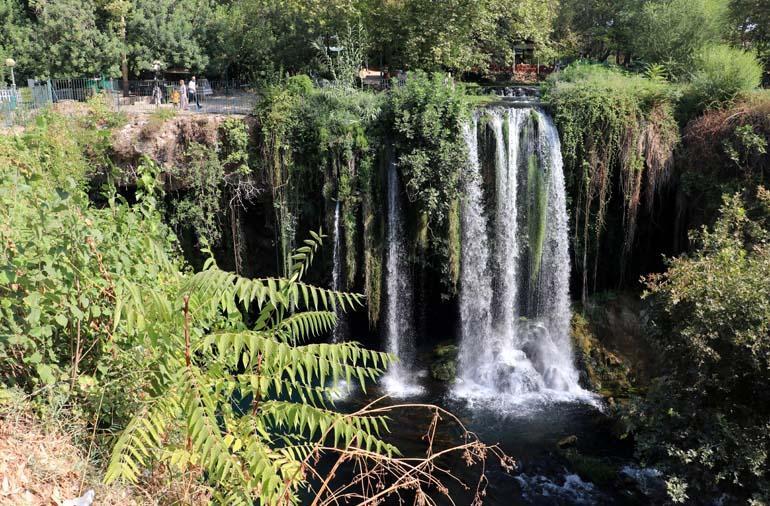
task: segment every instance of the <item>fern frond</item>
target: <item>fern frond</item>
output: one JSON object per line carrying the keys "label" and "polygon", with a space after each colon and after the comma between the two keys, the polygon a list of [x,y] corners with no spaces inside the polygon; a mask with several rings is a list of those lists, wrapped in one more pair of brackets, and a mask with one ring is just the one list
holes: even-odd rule
{"label": "fern frond", "polygon": [[280,372],[268,374],[259,374],[245,373],[237,376],[237,382],[239,390],[242,394],[251,393],[254,398],[258,395],[272,399],[287,400],[298,399],[303,402],[311,405],[325,408],[333,402],[333,396],[339,392],[338,386],[321,386],[307,385],[300,382],[284,378]]}
{"label": "fern frond", "polygon": [[138,415],[131,420],[118,439],[114,447],[104,480],[107,484],[120,480],[136,483],[141,469],[146,466],[159,449],[163,447],[163,436],[174,421],[178,419],[180,411],[179,401],[174,390],[169,390],[164,397],[156,399],[150,404]]}
{"label": "fern frond", "polygon": [[263,357],[260,374],[265,378],[273,376],[293,382],[299,381],[306,384],[316,383],[323,385],[329,382],[336,383],[343,378],[350,383],[355,379],[365,389],[367,381],[374,381],[394,359],[391,355],[364,349],[356,342],[349,342],[334,344],[314,344],[302,346],[295,346],[274,340],[271,336],[263,332],[245,331],[241,332],[220,332],[209,334],[202,343],[201,351],[208,351],[212,345],[216,346],[216,354],[229,362],[232,367],[238,367],[244,354],[253,368],[258,354]]}
{"label": "fern frond", "polygon": [[[300,308],[317,311],[322,310],[337,310],[345,311],[363,306],[363,296],[359,294],[335,291],[281,278],[266,278],[250,279],[214,267],[195,274],[182,286],[182,292],[195,297],[199,300],[216,304],[227,313],[238,312],[237,303],[248,309],[255,305],[258,310],[262,310],[270,304],[274,308],[289,311]],[[197,306],[190,305],[194,312],[198,310]]]}
{"label": "fern frond", "polygon": [[[394,456],[396,449],[382,440],[380,433],[388,430],[386,417],[344,415],[329,409],[340,380],[360,383],[362,389],[377,378],[395,358],[386,354],[367,350],[355,343],[297,345],[329,332],[337,322],[337,312],[350,311],[363,305],[363,295],[320,288],[301,282],[324,238],[320,231],[294,251],[288,278],[250,279],[219,269],[211,257],[198,274],[164,273],[157,286],[140,286],[122,282],[116,290],[115,322],[146,347],[142,359],[147,366],[152,402],[130,422],[116,443],[105,480],[136,481],[142,469],[157,460],[183,471],[194,465],[204,471],[215,501],[222,504],[280,506],[299,503],[298,491],[305,479],[301,465],[321,444],[344,448],[357,447]],[[260,312],[255,323],[247,325],[244,315],[253,310]]]}
{"label": "fern frond", "polygon": [[304,240],[305,245],[296,249],[291,253],[290,257],[292,261],[290,277],[291,281],[297,281],[301,280],[305,272],[311,265],[313,261],[315,252],[322,246],[325,236],[319,228],[318,233],[310,231],[311,239]]}
{"label": "fern frond", "polygon": [[367,416],[361,417],[343,414],[303,404],[272,400],[264,403],[260,410],[261,416],[269,420],[270,424],[278,431],[290,431],[300,435],[305,435],[312,440],[317,432],[321,435],[329,431],[330,445],[341,448],[347,448],[356,440],[360,446],[390,455],[398,454],[397,449],[393,446],[379,439],[373,432],[378,434],[387,427],[387,418],[380,416]]}
{"label": "fern frond", "polygon": [[332,330],[337,322],[337,317],[336,313],[328,311],[307,311],[305,312],[297,313],[281,320],[278,324],[276,329],[280,336],[289,339],[283,339],[293,343],[297,343],[310,338],[317,337]]}
{"label": "fern frond", "polygon": [[201,456],[201,460],[210,476],[216,481],[233,482],[239,483],[243,489],[247,481],[243,474],[240,461],[230,453],[229,446],[225,441],[217,420],[217,404],[212,397],[209,389],[201,387],[199,378],[195,368],[186,368],[183,373],[184,384],[180,386],[180,398],[183,408],[183,413],[186,419],[187,435],[195,451]]}

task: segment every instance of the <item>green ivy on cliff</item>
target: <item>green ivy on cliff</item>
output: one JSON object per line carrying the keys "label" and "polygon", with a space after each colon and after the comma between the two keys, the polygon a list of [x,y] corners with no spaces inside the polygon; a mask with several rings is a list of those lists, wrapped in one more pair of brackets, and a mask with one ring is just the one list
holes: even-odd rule
{"label": "green ivy on cliff", "polygon": [[461,126],[469,113],[469,102],[466,98],[464,86],[454,83],[450,76],[441,73],[427,74],[420,72],[411,72],[405,85],[394,89],[391,93],[386,118],[386,123],[397,159],[398,168],[402,173],[408,199],[420,216],[420,225],[414,237],[427,251],[429,264],[438,268],[445,286],[450,289],[456,284],[457,268],[450,268],[457,263],[459,248],[454,242],[459,240],[457,215],[453,210],[460,193],[460,178],[462,169],[467,163],[467,149],[461,133]]}
{"label": "green ivy on cliff", "polygon": [[633,247],[641,204],[645,203],[648,210],[652,209],[659,186],[669,179],[674,150],[679,140],[678,126],[673,115],[674,90],[663,81],[630,75],[611,67],[578,63],[553,76],[546,86],[545,98],[554,112],[554,118],[560,132],[569,193],[572,197],[573,225],[573,244],[577,266],[582,272],[582,297],[585,302],[588,293],[596,289],[602,239],[612,197],[620,200],[619,209],[622,213],[621,232],[624,240],[619,253],[619,278],[623,278],[627,257]]}
{"label": "green ivy on cliff", "polygon": [[[282,251],[291,244],[298,228],[325,225],[330,229],[335,201],[341,202],[345,282],[347,287],[354,287],[362,279],[369,300],[370,322],[375,323],[379,316],[379,299],[382,270],[382,235],[384,228],[384,182],[386,157],[393,155],[402,174],[409,200],[411,241],[419,247],[419,258],[424,266],[442,274],[441,278],[450,292],[456,288],[459,257],[458,205],[460,172],[466,161],[466,150],[459,128],[467,113],[469,104],[463,88],[443,74],[428,75],[414,71],[404,86],[394,88],[389,94],[380,94],[344,86],[317,88],[303,75],[280,80],[269,86],[257,108],[261,137],[263,180],[272,188]],[[359,259],[363,244],[363,263]]]}

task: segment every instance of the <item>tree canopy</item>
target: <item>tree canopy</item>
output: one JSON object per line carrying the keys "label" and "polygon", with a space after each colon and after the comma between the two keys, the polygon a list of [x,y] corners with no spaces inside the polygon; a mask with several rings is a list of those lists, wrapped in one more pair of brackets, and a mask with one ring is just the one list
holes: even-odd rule
{"label": "tree canopy", "polygon": [[314,43],[321,41],[327,47],[340,46],[340,37],[352,27],[360,27],[373,41],[365,63],[396,68],[462,71],[512,64],[515,45],[525,42],[535,43],[543,55],[550,55],[553,22],[558,12],[558,0],[539,1],[525,0],[512,4],[498,0],[450,0],[438,3],[427,0],[395,0],[386,2],[370,0],[289,0],[282,2],[255,0],[173,2],[169,0],[68,0],[56,1],[38,0],[27,5],[16,0],[3,0],[0,4],[0,23],[4,28],[0,38],[0,53],[13,56],[20,62],[19,70],[26,75],[82,76],[96,74],[117,74],[124,54],[130,74],[135,77],[157,60],[165,66],[238,77],[248,77],[280,69],[299,72],[318,68]]}

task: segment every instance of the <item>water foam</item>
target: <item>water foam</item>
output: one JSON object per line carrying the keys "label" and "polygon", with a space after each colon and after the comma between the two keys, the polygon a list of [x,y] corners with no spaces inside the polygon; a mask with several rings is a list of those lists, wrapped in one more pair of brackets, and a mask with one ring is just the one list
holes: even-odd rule
{"label": "water foam", "polygon": [[464,127],[463,134],[469,153],[468,168],[464,175],[465,193],[462,209],[462,248],[460,290],[461,336],[457,379],[452,395],[506,410],[510,407],[535,406],[550,402],[579,400],[593,403],[593,396],[578,385],[578,373],[573,364],[569,328],[571,314],[569,294],[570,267],[565,186],[558,134],[551,118],[533,107],[490,110],[487,123],[494,151],[495,206],[488,205],[482,182],[479,140],[479,116]]}

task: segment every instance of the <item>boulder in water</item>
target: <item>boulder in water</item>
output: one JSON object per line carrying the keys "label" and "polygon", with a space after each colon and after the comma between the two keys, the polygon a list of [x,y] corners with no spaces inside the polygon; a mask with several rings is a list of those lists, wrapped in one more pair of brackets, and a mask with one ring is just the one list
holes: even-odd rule
{"label": "boulder in water", "polygon": [[574,446],[577,444],[578,439],[576,435],[570,435],[558,441],[557,446],[558,448],[562,449]]}
{"label": "boulder in water", "polygon": [[430,368],[431,376],[435,379],[441,381],[451,381],[455,379],[456,375],[456,366],[458,351],[457,345],[450,343],[443,343],[435,347],[433,351],[433,360]]}

